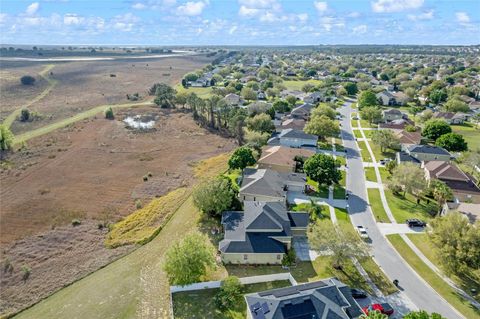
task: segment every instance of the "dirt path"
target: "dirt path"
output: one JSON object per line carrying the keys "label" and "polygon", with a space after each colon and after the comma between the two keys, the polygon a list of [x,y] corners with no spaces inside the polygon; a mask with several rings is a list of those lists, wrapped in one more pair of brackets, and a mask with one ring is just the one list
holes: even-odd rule
{"label": "dirt path", "polygon": [[10,127],[15,120],[20,114],[22,109],[27,108],[36,103],[45,97],[53,88],[58,82],[58,81],[49,77],[49,72],[56,66],[53,64],[49,64],[38,74],[48,82],[47,88],[34,98],[27,103],[21,106],[14,111],[4,120],[3,125]]}

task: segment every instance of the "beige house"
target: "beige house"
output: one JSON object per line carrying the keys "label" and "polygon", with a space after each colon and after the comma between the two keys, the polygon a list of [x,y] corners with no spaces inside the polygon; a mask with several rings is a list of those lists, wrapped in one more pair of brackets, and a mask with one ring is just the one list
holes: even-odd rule
{"label": "beige house", "polygon": [[222,224],[224,228],[224,238],[219,244],[219,250],[221,253],[222,261],[227,264],[281,264],[283,257],[291,247],[292,238],[297,237],[305,237],[309,219],[308,213],[304,212],[289,212],[284,204],[279,202],[254,202],[248,201],[244,203],[244,211],[228,211],[223,213],[222,218]]}
{"label": "beige house", "polygon": [[270,169],[274,170],[278,172],[295,172],[296,164],[295,157],[297,156],[305,158],[308,158],[316,154],[316,152],[311,150],[294,148],[287,147],[281,146],[267,146],[262,150],[262,154],[261,158],[257,161],[259,169]]}

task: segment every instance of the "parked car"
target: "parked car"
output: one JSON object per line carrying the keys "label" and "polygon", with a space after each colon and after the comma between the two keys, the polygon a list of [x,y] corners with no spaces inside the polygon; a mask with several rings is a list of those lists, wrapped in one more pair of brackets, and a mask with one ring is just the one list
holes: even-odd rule
{"label": "parked car", "polygon": [[426,225],[426,223],[425,222],[418,219],[408,219],[406,222],[409,227],[425,227]]}
{"label": "parked car", "polygon": [[363,290],[355,288],[351,288],[351,294],[353,298],[357,299],[361,299],[366,298],[368,297],[367,293]]}
{"label": "parked car", "polygon": [[367,239],[369,238],[368,234],[366,230],[363,226],[356,226],[356,229],[362,239]]}
{"label": "parked car", "polygon": [[352,117],[353,120],[357,120],[360,119],[356,116]]}
{"label": "parked car", "polygon": [[391,161],[391,159],[387,158],[385,159],[383,159],[378,162],[382,165],[386,165],[385,164]]}
{"label": "parked car", "polygon": [[381,303],[383,304],[373,304],[363,308],[362,309],[365,314],[368,315],[369,311],[376,311],[374,310],[381,312],[381,313],[389,316],[393,314],[394,313],[394,309],[392,308],[390,304],[386,303]]}

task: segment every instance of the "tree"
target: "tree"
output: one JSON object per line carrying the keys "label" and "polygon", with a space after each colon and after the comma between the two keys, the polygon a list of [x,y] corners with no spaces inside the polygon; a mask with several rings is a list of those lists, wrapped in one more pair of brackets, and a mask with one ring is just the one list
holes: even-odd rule
{"label": "tree", "polygon": [[361,118],[367,120],[370,124],[374,123],[378,123],[382,118],[382,113],[381,109],[375,106],[366,106],[368,107],[363,107],[360,111]]}
{"label": "tree", "polygon": [[338,123],[324,115],[320,116],[316,116],[312,117],[305,127],[304,130],[305,133],[319,136],[319,138],[323,139],[326,137],[335,137],[340,133],[340,129]]}
{"label": "tree", "polygon": [[204,183],[195,190],[193,194],[193,199],[194,203],[202,212],[214,215],[220,215],[224,211],[230,208],[235,195],[230,179],[219,177]]}
{"label": "tree", "polygon": [[181,242],[175,244],[167,251],[164,269],[171,285],[180,285],[184,286],[190,284],[200,281],[206,274],[209,268],[215,267],[215,252],[213,247],[208,244],[208,238],[204,235],[195,233],[186,236]]}
{"label": "tree", "polygon": [[459,152],[466,151],[468,148],[467,142],[464,139],[462,135],[455,133],[451,132],[453,133],[449,133],[442,135],[436,140],[435,145],[442,147],[449,151],[455,152]]}
{"label": "tree", "polygon": [[287,103],[292,107],[295,106],[297,99],[295,96],[289,95],[284,99],[288,102]]}
{"label": "tree", "polygon": [[293,265],[296,261],[296,255],[295,251],[293,247],[291,247],[283,257],[282,260],[282,266],[288,266],[286,267]]}
{"label": "tree", "polygon": [[256,162],[252,150],[248,147],[244,146],[236,149],[228,161],[229,169],[240,169],[242,170],[248,166],[254,165]]}
{"label": "tree", "polygon": [[36,81],[34,77],[29,75],[24,75],[26,76],[22,76],[20,80],[21,84],[26,85],[33,85],[35,81]]}
{"label": "tree", "polygon": [[329,185],[339,182],[342,177],[341,172],[338,170],[335,159],[332,156],[323,154],[315,154],[306,160],[304,164],[304,170],[308,177],[320,184]]}
{"label": "tree", "polygon": [[388,315],[384,314],[377,310],[369,310],[368,312],[368,316],[367,314],[363,314],[358,318],[363,319],[388,319]]}
{"label": "tree", "polygon": [[268,114],[262,113],[263,114],[258,114],[256,115],[252,118],[248,118],[247,121],[247,125],[248,129],[255,131],[257,131],[263,133],[271,133],[275,128],[270,116]]}
{"label": "tree", "polygon": [[156,86],[156,90],[155,93],[156,97],[153,102],[162,108],[168,108],[172,106],[174,101],[176,92],[173,88],[168,85],[161,83]]}
{"label": "tree", "polygon": [[415,164],[411,163],[402,163],[397,166],[392,175],[391,182],[391,186],[400,186],[404,192],[403,196],[405,196],[407,192],[411,194],[416,196],[423,191],[426,187],[426,182],[424,172],[422,168]]}
{"label": "tree", "polygon": [[218,293],[214,296],[214,301],[218,309],[222,310],[226,310],[234,308],[241,300],[243,293],[243,286],[240,281],[238,277],[234,276],[229,276],[222,281],[221,286]]}
{"label": "tree", "polygon": [[447,274],[456,274],[462,276],[469,274],[473,270],[478,272],[480,268],[480,240],[479,221],[474,225],[470,224],[468,219],[462,214],[457,212],[451,212],[442,217],[436,218],[430,223],[431,229],[429,233],[431,241],[435,248],[437,257]]}
{"label": "tree", "polygon": [[29,121],[29,120],[31,116],[29,109],[24,108],[24,109],[21,110],[20,119],[21,122],[25,122]]}
{"label": "tree", "polygon": [[445,121],[440,119],[431,119],[426,122],[422,132],[422,136],[424,136],[430,139],[435,141],[441,136],[445,134],[453,132],[452,131],[452,129],[449,124]]}
{"label": "tree", "polygon": [[374,106],[378,104],[378,102],[376,96],[374,92],[370,90],[365,90],[367,91],[362,91],[359,96],[358,101],[359,108],[361,108],[369,106]]}
{"label": "tree", "polygon": [[438,202],[440,211],[447,200],[452,199],[453,195],[452,191],[448,185],[441,181],[436,179],[432,179],[430,182],[429,189],[430,189],[435,200]]}
{"label": "tree", "polygon": [[241,95],[244,99],[249,101],[258,99],[257,98],[257,95],[253,89],[248,87],[243,87],[241,90]]}
{"label": "tree", "polygon": [[386,151],[388,149],[394,149],[398,148],[399,142],[399,140],[392,130],[388,129],[383,129],[381,130],[374,130],[372,133],[371,138],[372,142],[380,147],[382,153]]}
{"label": "tree", "polygon": [[14,136],[13,134],[7,126],[3,124],[0,124],[0,150],[3,151],[10,150],[13,144]]}
{"label": "tree", "polygon": [[432,103],[437,104],[438,104],[446,100],[448,96],[446,90],[442,89],[437,89],[432,91],[431,91],[429,95],[429,99]]}
{"label": "tree", "polygon": [[470,110],[467,104],[461,100],[456,97],[454,97],[450,99],[444,104],[443,109],[447,112],[454,112],[452,113],[461,112],[469,112]]}
{"label": "tree", "polygon": [[307,82],[307,83],[302,86],[302,91],[306,93],[311,92],[315,89],[315,86],[312,84]]}
{"label": "tree", "polygon": [[199,78],[198,74],[191,72],[193,73],[189,73],[184,76],[184,79],[187,81],[195,81]]}
{"label": "tree", "polygon": [[346,261],[348,261],[352,258],[365,259],[368,255],[368,250],[366,244],[358,238],[358,237],[354,232],[346,231],[341,228],[334,228],[329,221],[320,221],[314,224],[310,232],[308,232],[309,243],[312,250],[322,253],[328,251],[332,253],[333,265],[335,267],[342,267]]}
{"label": "tree", "polygon": [[185,91],[180,91],[182,92],[177,92],[175,96],[175,103],[178,104],[182,105],[182,108],[185,108],[186,103],[187,105],[187,100],[189,95],[190,94]]}
{"label": "tree", "polygon": [[350,82],[348,82],[343,85],[343,86],[346,91],[348,95],[355,95],[358,91],[358,89],[356,83]]}
{"label": "tree", "polygon": [[402,318],[405,319],[448,319],[444,317],[437,313],[433,313],[429,314],[425,311],[421,310],[423,311],[414,311],[407,314]]}
{"label": "tree", "polygon": [[256,131],[246,129],[245,132],[245,139],[247,143],[247,145],[253,148],[258,151],[260,151],[261,147],[267,144],[268,139],[270,138],[270,134],[268,133],[263,133]]}
{"label": "tree", "polygon": [[114,119],[114,115],[112,107],[108,107],[105,111],[105,118],[108,119]]}
{"label": "tree", "polygon": [[319,116],[326,116],[331,119],[334,120],[336,116],[336,114],[335,110],[331,107],[325,104],[320,104],[320,105],[312,110],[311,115],[312,117]]}
{"label": "tree", "polygon": [[397,166],[398,166],[397,161],[393,160],[388,162],[385,165],[385,167],[390,174],[393,174],[394,171]]}
{"label": "tree", "polygon": [[275,112],[284,113],[289,112],[291,108],[290,108],[288,103],[286,101],[280,100],[278,100],[274,102],[272,107]]}
{"label": "tree", "polygon": [[420,115],[420,121],[424,123],[430,120],[433,116],[433,111],[429,109],[425,109]]}

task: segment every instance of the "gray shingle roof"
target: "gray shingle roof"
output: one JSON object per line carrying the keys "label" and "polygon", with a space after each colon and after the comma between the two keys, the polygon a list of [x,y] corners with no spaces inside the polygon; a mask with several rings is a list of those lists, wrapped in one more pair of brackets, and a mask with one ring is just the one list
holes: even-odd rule
{"label": "gray shingle roof", "polygon": [[412,145],[408,147],[408,152],[410,153],[414,152],[415,153],[434,154],[439,155],[450,155],[450,153],[441,147],[428,145]]}
{"label": "gray shingle roof", "polygon": [[256,169],[246,168],[243,172],[243,178],[240,190],[240,193],[278,197],[284,197],[286,194],[286,190],[285,186],[290,182],[295,182],[299,183],[306,182],[306,175],[298,173],[281,173],[268,169]]}
{"label": "gray shingle roof", "polygon": [[278,136],[280,138],[292,138],[303,139],[318,140],[318,136],[306,133],[301,130],[291,129],[292,128],[288,129],[284,129]]}

